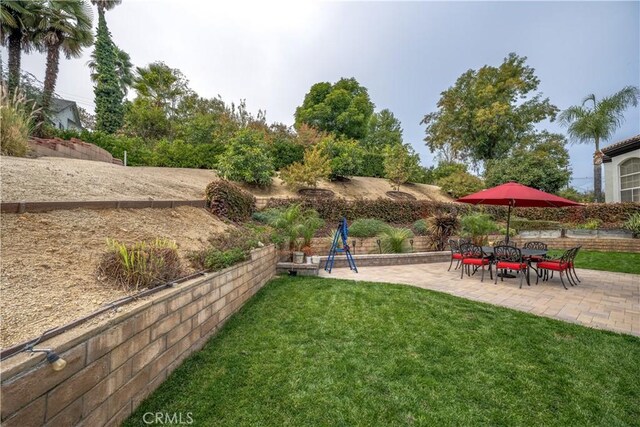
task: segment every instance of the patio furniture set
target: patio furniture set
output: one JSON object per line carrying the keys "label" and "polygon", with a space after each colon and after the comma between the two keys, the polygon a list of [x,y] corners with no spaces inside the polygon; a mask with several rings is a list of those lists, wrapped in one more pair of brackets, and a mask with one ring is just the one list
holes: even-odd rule
{"label": "patio furniture set", "polygon": [[[564,288],[568,289],[564,280],[564,276],[572,287],[577,285],[580,281],[575,270],[574,261],[580,246],[566,250],[560,258],[551,258],[547,256],[548,248],[544,242],[528,242],[520,249],[515,243],[506,241],[498,241],[492,246],[481,246],[472,244],[469,240],[461,239],[459,240],[449,240],[451,252],[451,260],[448,272],[456,260],[455,270],[461,267],[461,280],[466,272],[470,276],[481,270],[481,281],[484,280],[485,267],[488,267],[490,277],[497,285],[497,279],[512,278],[516,277],[510,272],[520,273],[520,288],[522,288],[523,281],[526,275],[527,283],[530,287],[530,273],[532,269],[536,272],[536,285],[541,277],[544,282],[551,279],[555,271],[559,273],[561,282]],[[496,272],[495,279],[491,267],[495,267]]]}

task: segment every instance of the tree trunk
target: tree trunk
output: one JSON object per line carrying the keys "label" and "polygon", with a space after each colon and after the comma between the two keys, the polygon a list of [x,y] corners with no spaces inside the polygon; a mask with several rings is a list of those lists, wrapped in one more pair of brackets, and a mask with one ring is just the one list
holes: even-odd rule
{"label": "tree trunk", "polygon": [[59,68],[60,42],[48,46],[47,51],[46,67],[44,83],[41,109],[38,120],[40,126],[45,123],[46,118],[48,114],[56,83]]}
{"label": "tree trunk", "polygon": [[600,165],[596,159],[594,162],[594,195],[596,202],[603,202],[602,191],[602,184],[601,167],[601,163]]}
{"label": "tree trunk", "polygon": [[21,43],[22,35],[20,30],[12,31],[8,39],[8,90],[11,97],[19,84],[20,76],[21,50]]}
{"label": "tree trunk", "polygon": [[594,156],[594,163],[593,161],[594,169],[594,196],[596,202],[605,202],[602,193],[602,167],[601,169],[602,157],[599,148],[599,139],[597,136],[595,139],[596,150]]}

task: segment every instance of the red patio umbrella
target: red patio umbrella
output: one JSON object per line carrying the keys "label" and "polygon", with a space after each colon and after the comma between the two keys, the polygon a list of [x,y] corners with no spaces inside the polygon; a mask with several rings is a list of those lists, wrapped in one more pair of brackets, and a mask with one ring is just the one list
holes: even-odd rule
{"label": "red patio umbrella", "polygon": [[506,241],[509,242],[509,232],[511,208],[520,207],[546,207],[555,208],[571,206],[579,206],[582,204],[551,194],[514,182],[510,182],[488,189],[482,190],[478,192],[458,199],[457,201],[472,204],[499,205],[504,205],[508,206],[508,213]]}

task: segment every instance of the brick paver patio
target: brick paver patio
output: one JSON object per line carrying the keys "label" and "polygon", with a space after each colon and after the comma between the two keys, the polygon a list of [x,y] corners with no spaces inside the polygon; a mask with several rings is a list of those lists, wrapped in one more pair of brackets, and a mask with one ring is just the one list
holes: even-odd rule
{"label": "brick paver patio", "polygon": [[469,299],[507,307],[542,316],[550,317],[587,326],[640,336],[640,275],[577,269],[578,277],[583,282],[567,290],[563,288],[557,275],[549,281],[535,284],[535,273],[532,271],[532,284],[519,289],[519,278],[505,280],[495,285],[486,271],[484,283],[480,281],[480,272],[470,277],[466,275],[460,280],[460,270],[447,271],[449,263],[438,263],[371,267],[362,267],[357,274],[346,268],[337,268],[330,274],[320,270],[321,277],[404,284],[439,291]]}

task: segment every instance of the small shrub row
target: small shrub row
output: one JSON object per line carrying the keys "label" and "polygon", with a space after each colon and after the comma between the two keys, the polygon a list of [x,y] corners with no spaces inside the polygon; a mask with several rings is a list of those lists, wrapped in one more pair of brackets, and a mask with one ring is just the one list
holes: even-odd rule
{"label": "small shrub row", "polygon": [[219,217],[228,219],[235,222],[240,222],[249,219],[255,210],[255,197],[237,186],[226,180],[218,180],[210,183],[206,189],[206,195],[207,203],[212,213]]}
{"label": "small shrub row", "polygon": [[461,204],[424,201],[400,201],[389,199],[359,200],[327,199],[316,198],[318,199],[270,199],[267,204],[267,208],[284,207],[296,203],[301,203],[306,208],[311,208],[317,211],[321,218],[329,222],[336,223],[344,216],[349,220],[360,218],[369,218],[376,219],[393,224],[410,224],[422,218],[428,217],[440,212],[463,214],[471,211],[474,206]]}
{"label": "small shrub row", "polygon": [[[294,203],[302,203],[304,207],[315,209],[324,220],[331,222],[338,222],[343,216],[350,220],[360,218],[371,218],[394,224],[410,224],[421,219],[441,213],[455,214],[461,216],[473,212],[489,214],[495,221],[507,221],[507,208],[503,206],[479,205],[470,205],[459,203],[450,203],[420,200],[402,200],[382,199],[366,200],[318,199],[269,199],[267,207],[285,207]],[[640,213],[640,203],[616,203],[614,204],[587,204],[583,206],[560,208],[516,208],[517,216],[526,220],[539,221],[566,222],[579,224],[584,223],[591,219],[597,219],[606,224],[616,223],[621,224],[635,213]]]}
{"label": "small shrub row", "polygon": [[180,260],[175,242],[164,239],[158,239],[150,242],[143,241],[131,244],[122,243],[115,240],[108,240],[108,250],[103,256],[98,268],[99,275],[113,281],[127,290],[137,290],[141,288],[151,288],[180,277],[182,269]]}
{"label": "small shrub row", "polygon": [[209,248],[199,251],[191,252],[188,257],[193,267],[199,270],[204,269],[214,271],[220,270],[249,259],[251,250],[261,246],[270,240],[269,232],[263,227],[255,227],[253,228],[240,228],[234,229],[223,234],[219,234],[209,239]]}

